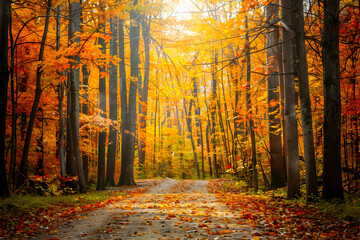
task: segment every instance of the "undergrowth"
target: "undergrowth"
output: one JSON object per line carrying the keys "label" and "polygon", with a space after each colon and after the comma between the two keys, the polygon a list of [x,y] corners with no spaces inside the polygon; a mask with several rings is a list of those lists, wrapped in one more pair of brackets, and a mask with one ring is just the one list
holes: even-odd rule
{"label": "undergrowth", "polygon": [[286,199],[286,188],[280,188],[273,190],[265,190],[261,189],[256,194],[248,185],[245,181],[240,181],[228,180],[223,183],[222,187],[224,191],[229,191],[249,194],[252,195],[261,195],[283,199],[284,202],[296,205],[299,204],[306,204],[310,207],[314,207],[324,214],[329,214],[339,220],[351,221],[355,222],[360,223],[360,194],[345,194],[345,198],[344,201],[333,201],[331,202],[323,200],[320,197],[315,199],[311,202],[307,202],[306,198],[306,194],[305,185],[301,187],[300,195],[299,198],[293,199]]}
{"label": "undergrowth", "polygon": [[121,195],[126,193],[119,191],[94,191],[84,194],[77,194],[54,196],[40,196],[28,194],[21,195],[19,194],[13,194],[8,198],[4,199],[0,199],[0,216],[7,216],[11,215],[16,212],[16,214],[23,213],[31,212],[35,212],[41,209],[44,209],[58,207],[79,206],[101,202],[113,197]]}

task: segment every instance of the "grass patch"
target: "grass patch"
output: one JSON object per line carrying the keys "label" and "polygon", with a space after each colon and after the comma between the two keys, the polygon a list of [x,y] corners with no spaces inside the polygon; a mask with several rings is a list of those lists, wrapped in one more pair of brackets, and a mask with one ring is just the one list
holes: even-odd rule
{"label": "grass patch", "polygon": [[345,197],[345,202],[335,202],[337,201],[332,202],[322,201],[322,200],[317,204],[314,206],[317,208],[322,212],[326,214],[330,214],[340,220],[353,221],[359,223],[360,223],[360,195],[354,195],[346,194]]}
{"label": "grass patch", "polygon": [[111,191],[108,190],[104,191],[95,191],[84,194],[76,194],[57,196],[39,196],[27,194],[23,195],[16,194],[12,194],[9,198],[4,199],[0,199],[0,216],[7,216],[11,215],[16,212],[18,214],[20,213],[35,212],[41,209],[44,209],[58,207],[63,207],[80,206],[104,201],[113,197],[125,194],[125,192],[117,191]]}

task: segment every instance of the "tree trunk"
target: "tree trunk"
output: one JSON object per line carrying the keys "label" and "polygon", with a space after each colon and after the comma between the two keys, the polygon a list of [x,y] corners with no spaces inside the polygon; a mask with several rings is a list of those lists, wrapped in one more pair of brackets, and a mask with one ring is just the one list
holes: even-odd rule
{"label": "tree trunk", "polygon": [[[266,17],[268,22],[269,20],[269,25],[267,29],[267,62],[268,72],[269,76],[267,81],[268,93],[268,123],[269,131],[270,157],[271,179],[271,188],[279,188],[285,186],[286,182],[285,173],[285,168],[282,153],[282,148],[281,127],[279,113],[280,109],[279,92],[278,93],[279,84],[277,59],[274,39],[277,28],[272,25],[277,21],[278,11],[279,11],[278,6],[273,4],[269,4],[266,8]],[[274,106],[270,105],[274,102],[279,102]]]}
{"label": "tree trunk", "polygon": [[[250,94],[251,82],[251,69],[250,48],[250,44],[248,32],[247,32],[245,36],[246,44],[247,44],[246,48],[246,52],[247,74],[247,82],[246,101],[246,105],[247,111],[250,115],[249,120],[249,130],[251,142],[251,149],[252,155],[251,159],[252,173],[252,188],[253,186],[255,192],[259,191],[258,190],[258,183],[257,164],[256,143],[254,128],[254,124],[252,115],[251,102]],[[245,29],[248,30],[248,19],[246,15],[245,18]]]}
{"label": "tree trunk", "polygon": [[[63,107],[64,89],[65,89],[62,82],[61,81],[58,85],[58,90],[59,112],[59,131],[58,142],[58,146],[60,165],[60,171],[61,177],[65,177],[65,162],[64,141],[64,129],[65,131],[63,112],[64,114]],[[61,31],[60,26],[61,28],[60,21],[61,8],[60,4],[57,8],[56,23],[56,50],[59,51],[60,47],[60,35]]]}
{"label": "tree trunk", "polygon": [[217,91],[217,78],[216,74],[217,68],[216,70],[216,65],[218,61],[218,57],[217,53],[214,52],[214,61],[215,65],[213,69],[212,76],[212,84],[211,89],[212,87],[211,102],[211,120],[212,124],[211,131],[211,140],[213,148],[213,168],[214,174],[216,178],[219,178],[220,176],[218,169],[217,161],[216,144],[216,134],[215,136],[216,130],[216,115],[215,117],[216,111]]}
{"label": "tree trunk", "polygon": [[[83,95],[84,102],[82,105],[82,113],[86,115],[88,114],[88,80],[90,73],[87,66],[85,64],[83,67],[82,65],[83,83],[83,89],[85,93]],[[82,161],[84,176],[87,187],[89,183],[89,156],[84,153],[82,153]],[[90,133],[86,136],[89,138],[90,138]]]}
{"label": "tree trunk", "polygon": [[[140,61],[138,54],[139,50],[139,39],[140,33],[139,12],[135,10],[130,10],[130,32],[131,70],[131,79],[129,91],[129,95],[128,108],[125,127],[124,145],[122,147],[122,155],[121,172],[120,179],[118,185],[135,185],[133,173],[134,158],[135,150],[135,138],[136,126],[137,114],[136,110],[137,106],[137,102],[136,98],[138,85],[140,81],[139,67]],[[138,0],[134,0],[132,5],[136,6],[138,4]]]}
{"label": "tree trunk", "polygon": [[[87,190],[83,169],[81,157],[79,146],[79,114],[80,110],[79,99],[80,69],[75,67],[76,64],[79,64],[80,60],[80,56],[73,56],[74,61],[70,67],[70,76],[71,86],[70,85],[71,104],[70,117],[72,137],[72,144],[74,156],[75,163],[79,184],[79,191],[82,193],[86,192]],[[76,32],[80,32],[80,25],[81,7],[79,2],[73,2],[70,6],[70,19],[71,17],[70,24],[72,28],[72,36]],[[80,40],[77,36],[73,41],[78,44]]]}
{"label": "tree trunk", "polygon": [[61,81],[58,85],[58,91],[59,111],[59,134],[58,138],[59,150],[60,165],[61,171],[61,177],[65,177],[65,163],[64,144],[64,128],[63,109],[63,101],[64,91],[63,84]]}
{"label": "tree trunk", "polygon": [[293,54],[293,40],[292,42],[293,34],[293,11],[294,7],[292,4],[292,0],[282,0],[282,12],[284,28],[282,28],[282,40],[284,76],[285,76],[284,87],[285,94],[284,99],[285,100],[284,107],[285,120],[286,126],[285,130],[286,134],[286,144],[287,166],[287,195],[290,199],[298,196],[300,189],[299,158],[298,141],[298,135],[295,104],[295,88]]}
{"label": "tree trunk", "polygon": [[[96,189],[99,190],[104,190],[105,188],[105,173],[106,153],[105,149],[106,141],[106,131],[102,130],[99,132],[98,145],[98,164],[97,181],[97,185]],[[104,77],[99,77],[99,100],[100,116],[104,118],[106,118],[106,80],[105,75]],[[102,54],[106,54],[106,44],[104,39],[100,37],[99,39],[98,37],[98,43],[101,47]],[[103,23],[99,23],[99,30],[105,32],[105,27]],[[99,70],[100,76],[101,76],[101,73],[106,71],[105,66],[101,66]],[[103,21],[105,20],[101,20],[99,21]]]}
{"label": "tree trunk", "polygon": [[323,172],[323,187],[322,198],[329,200],[336,198],[343,199],[342,177],[341,164],[341,148],[340,144],[341,122],[341,110],[340,87],[340,75],[339,52],[339,0],[324,0],[324,25],[322,41],[323,69],[324,93],[324,123],[323,127],[324,131],[324,149]]}
{"label": "tree trunk", "polygon": [[[88,114],[88,102],[89,98],[88,93],[88,86],[89,82],[90,70],[87,65],[83,65],[82,68],[82,87],[84,92],[82,96],[84,101],[82,105],[82,113],[86,115]],[[89,156],[84,152],[81,153],[82,157],[82,163],[84,175],[86,186],[89,186]],[[80,29],[81,33],[83,33],[84,23],[82,15],[81,14],[80,21]],[[90,140],[91,136],[89,132],[86,137]],[[83,0],[80,0],[80,4],[83,5]],[[92,146],[87,146],[90,147]]]}
{"label": "tree trunk", "polygon": [[143,85],[141,88],[140,94],[141,104],[139,104],[139,133],[140,131],[139,138],[139,167],[145,172],[145,156],[146,150],[145,152],[146,146],[146,130],[147,122],[146,122],[148,102],[148,87],[150,72],[150,19],[148,24],[145,16],[143,16],[142,23],[142,33],[144,42],[145,60],[144,78]]}
{"label": "tree trunk", "polygon": [[5,139],[6,123],[7,101],[8,84],[9,80],[8,61],[8,29],[11,16],[10,9],[10,0],[3,0],[0,4],[0,55],[1,53],[0,62],[0,118],[0,198],[7,197],[10,195],[6,176],[5,161]]}
{"label": "tree trunk", "polygon": [[194,100],[192,98],[190,101],[189,107],[189,111],[187,111],[185,98],[184,100],[183,98],[183,104],[184,110],[186,114],[186,118],[187,128],[190,136],[192,148],[194,159],[194,163],[197,173],[198,178],[200,178],[200,173],[199,169],[198,160],[195,143],[192,130],[192,124],[191,113],[192,105],[194,104]]}
{"label": "tree trunk", "polygon": [[[114,176],[115,172],[115,160],[116,156],[117,136],[117,126],[111,125],[109,131],[109,140],[107,158],[107,164],[106,185],[115,186]],[[118,67],[112,63],[110,63],[109,74],[110,74],[109,81],[109,115],[110,119],[116,122],[117,120],[117,88],[118,86],[117,81],[118,76],[117,71],[118,73]],[[110,56],[117,56],[118,51],[117,36],[117,18],[110,18],[110,30],[112,33],[112,37],[113,37],[110,41]]]}
{"label": "tree trunk", "polygon": [[[126,132],[127,110],[127,88],[126,79],[125,58],[125,53],[124,48],[125,50],[124,35],[124,21],[121,19],[119,19],[119,56],[120,60],[119,65],[119,72],[120,76],[119,81],[120,87],[121,109],[121,142],[122,140],[121,147],[121,160],[126,158],[127,152],[126,150],[125,152],[126,136]],[[122,160],[121,163],[121,168],[125,168],[124,163],[126,163]],[[120,184],[120,179],[118,184],[119,186]]]}
{"label": "tree trunk", "polygon": [[[30,146],[33,128],[35,122],[36,114],[42,91],[41,86],[41,81],[42,71],[41,66],[38,66],[36,73],[36,82],[35,95],[33,104],[28,125],[24,146],[23,153],[21,160],[19,172],[17,180],[17,188],[23,187],[26,182],[28,175],[28,157]],[[52,4],[51,0],[48,0],[45,22],[44,30],[41,43],[38,61],[41,62],[43,59],[45,44],[48,31],[49,23],[49,16]]]}
{"label": "tree trunk", "polygon": [[310,199],[318,196],[318,192],[316,170],[316,163],[314,146],[312,122],[311,103],[309,88],[308,75],[308,71],[306,51],[305,40],[304,24],[303,7],[303,0],[296,0],[295,13],[295,25],[296,47],[297,56],[296,63],[296,69],[297,75],[299,82],[299,91],[301,107],[301,116],[303,133],[304,149],[305,160],[306,180],[306,184],[307,198]]}
{"label": "tree trunk", "polygon": [[18,102],[17,101],[17,93],[16,95],[17,88],[15,89],[14,69],[15,61],[15,49],[13,36],[12,29],[12,18],[10,17],[9,31],[10,43],[10,50],[11,48],[10,55],[11,60],[10,63],[10,68],[11,100],[12,105],[11,109],[12,113],[11,143],[10,141],[11,148],[11,152],[8,177],[8,183],[10,187],[12,183],[13,189],[14,189],[16,185],[15,186],[16,176],[16,170],[17,140],[17,115],[16,111]]}

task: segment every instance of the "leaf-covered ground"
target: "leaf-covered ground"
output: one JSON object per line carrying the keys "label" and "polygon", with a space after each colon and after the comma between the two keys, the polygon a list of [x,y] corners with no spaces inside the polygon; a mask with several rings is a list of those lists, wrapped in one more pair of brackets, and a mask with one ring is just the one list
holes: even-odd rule
{"label": "leaf-covered ground", "polygon": [[360,229],[358,224],[348,221],[338,221],[328,215],[324,215],[313,207],[298,203],[286,203],[283,198],[248,195],[229,189],[224,192],[222,180],[203,181],[191,180],[178,180],[166,179],[164,180],[140,180],[136,188],[125,189],[129,194],[115,197],[103,202],[68,209],[61,212],[50,209],[42,210],[29,216],[22,222],[16,219],[1,220],[1,233],[4,238],[65,239],[290,239],[360,239]]}

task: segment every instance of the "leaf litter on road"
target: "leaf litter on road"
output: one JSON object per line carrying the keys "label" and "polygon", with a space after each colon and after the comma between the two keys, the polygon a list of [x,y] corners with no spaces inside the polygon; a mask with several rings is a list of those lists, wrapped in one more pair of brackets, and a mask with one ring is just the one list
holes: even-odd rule
{"label": "leaf litter on road", "polygon": [[101,208],[93,209],[89,206],[82,206],[90,211],[84,211],[70,209],[65,223],[43,235],[38,236],[37,239],[154,239],[290,239],[359,239],[360,228],[356,223],[336,220],[330,216],[322,214],[310,206],[300,203],[288,203],[279,198],[256,195],[248,195],[229,190],[224,191],[222,187],[224,181],[220,180],[203,181],[199,180],[180,180],[164,179],[146,191],[140,187],[126,198],[108,201],[98,204]]}

